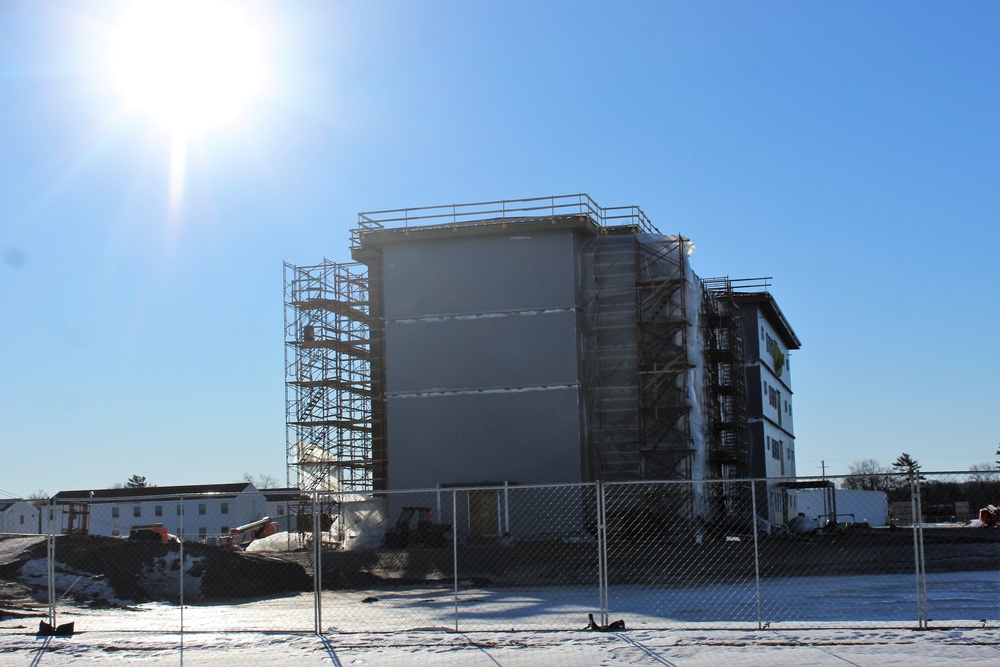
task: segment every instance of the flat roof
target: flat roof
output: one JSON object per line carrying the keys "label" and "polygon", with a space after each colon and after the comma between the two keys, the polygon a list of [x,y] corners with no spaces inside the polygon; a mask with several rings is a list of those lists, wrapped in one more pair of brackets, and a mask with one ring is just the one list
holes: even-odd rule
{"label": "flat roof", "polygon": [[734,292],[732,297],[741,303],[752,303],[757,305],[776,329],[778,334],[782,337],[783,341],[790,350],[800,349],[801,342],[778,306],[773,296],[767,291],[759,292]]}
{"label": "flat roof", "polygon": [[[361,231],[358,234],[359,245],[351,249],[355,259],[366,257],[375,248],[394,243],[404,243],[424,240],[513,233],[539,232],[570,229],[581,230],[592,235],[611,232],[609,228],[604,227],[589,215],[576,214],[513,218],[496,218],[429,225],[380,228]],[[637,233],[641,230],[636,225],[633,230]],[[631,229],[631,226],[623,226],[623,230]]]}
{"label": "flat roof", "polygon": [[245,491],[248,487],[257,488],[246,482],[236,483],[192,485],[166,486],[152,486],[133,488],[114,488],[61,491],[52,498],[59,500],[110,500],[132,498],[186,495],[236,495]]}

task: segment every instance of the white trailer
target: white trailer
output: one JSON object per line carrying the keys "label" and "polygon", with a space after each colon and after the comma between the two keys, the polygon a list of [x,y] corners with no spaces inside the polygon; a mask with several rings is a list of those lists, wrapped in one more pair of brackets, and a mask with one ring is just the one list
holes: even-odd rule
{"label": "white trailer", "polygon": [[816,519],[821,526],[834,519],[838,523],[866,523],[871,526],[888,526],[889,510],[886,493],[881,491],[850,490],[844,489],[799,489],[788,491],[794,498],[797,511],[812,519]]}

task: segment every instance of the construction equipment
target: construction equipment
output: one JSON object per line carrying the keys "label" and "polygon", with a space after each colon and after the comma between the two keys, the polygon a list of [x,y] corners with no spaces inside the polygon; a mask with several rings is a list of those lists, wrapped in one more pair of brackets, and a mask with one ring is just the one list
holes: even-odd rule
{"label": "construction equipment", "polygon": [[979,515],[980,527],[987,528],[998,528],[998,515],[1000,515],[1000,509],[990,503],[987,507],[981,509]]}
{"label": "construction equipment", "polygon": [[271,520],[268,515],[258,520],[230,530],[228,534],[223,534],[218,537],[218,545],[228,550],[235,551],[243,551],[254,540],[273,535],[281,531],[279,523]]}
{"label": "construction equipment", "polygon": [[139,525],[135,525],[130,528],[128,540],[133,541],[150,541],[164,543],[178,543],[179,539],[174,535],[169,533],[162,523],[154,523],[156,524]]}
{"label": "construction equipment", "polygon": [[[451,524],[438,524],[433,521],[433,513],[429,507],[404,506],[394,527],[386,532],[384,544],[386,548],[393,549],[405,548],[411,546],[423,546],[429,548],[440,548],[446,546],[447,542],[446,535],[451,528]],[[414,516],[418,516],[416,526],[412,525]]]}

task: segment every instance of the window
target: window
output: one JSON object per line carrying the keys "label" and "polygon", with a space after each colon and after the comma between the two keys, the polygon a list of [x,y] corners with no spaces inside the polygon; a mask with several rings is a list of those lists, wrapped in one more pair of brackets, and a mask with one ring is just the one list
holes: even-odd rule
{"label": "window", "polygon": [[204,539],[207,535],[207,528],[205,527],[199,527],[198,532],[199,537]]}
{"label": "window", "polygon": [[277,515],[279,516],[283,516],[285,512],[285,510],[284,506],[280,505],[277,508]]}
{"label": "window", "polygon": [[763,392],[765,396],[768,394],[768,386],[765,380],[762,382],[763,386]]}
{"label": "window", "polygon": [[134,506],[133,511],[133,516],[136,517],[141,517],[141,506]]}
{"label": "window", "polygon": [[761,340],[763,340],[765,336],[765,331],[763,326],[761,326]]}
{"label": "window", "polygon": [[120,536],[120,532],[118,529],[114,529],[113,531],[112,529],[112,536],[114,537],[118,537]]}
{"label": "window", "polygon": [[227,502],[223,502],[222,504],[221,502],[221,514],[228,514],[229,512],[229,506]]}
{"label": "window", "polygon": [[23,525],[25,524],[25,519],[24,515],[20,515],[20,524]]}
{"label": "window", "polygon": [[163,507],[158,505],[154,507],[154,515],[157,517],[162,517],[163,513]]}
{"label": "window", "polygon": [[229,532],[229,527],[227,526],[221,526],[220,528],[220,532],[221,534],[225,534]]}
{"label": "window", "polygon": [[119,518],[120,514],[120,509],[117,507],[113,507],[112,510],[112,518]]}
{"label": "window", "polygon": [[54,511],[55,510],[51,509],[49,511],[49,521],[53,521],[54,519]]}
{"label": "window", "polygon": [[769,451],[771,450],[771,440],[770,436],[766,436],[766,450]]}
{"label": "window", "polygon": [[176,512],[177,516],[181,516],[182,514],[182,506],[183,505],[179,504],[176,507]]}
{"label": "window", "polygon": [[198,507],[198,514],[201,515],[205,515],[207,511],[206,504],[202,503],[200,503]]}

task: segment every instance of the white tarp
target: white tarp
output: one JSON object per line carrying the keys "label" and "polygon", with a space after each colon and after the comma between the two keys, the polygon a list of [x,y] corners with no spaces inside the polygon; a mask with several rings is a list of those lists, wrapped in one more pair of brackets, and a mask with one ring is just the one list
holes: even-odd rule
{"label": "white tarp", "polygon": [[357,549],[374,549],[380,547],[383,541],[387,525],[386,520],[387,507],[385,498],[370,498],[364,500],[341,502],[336,528],[342,539],[342,548],[346,550]]}

